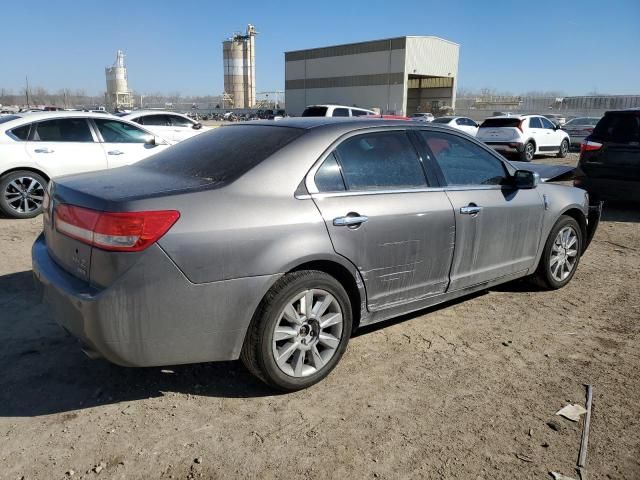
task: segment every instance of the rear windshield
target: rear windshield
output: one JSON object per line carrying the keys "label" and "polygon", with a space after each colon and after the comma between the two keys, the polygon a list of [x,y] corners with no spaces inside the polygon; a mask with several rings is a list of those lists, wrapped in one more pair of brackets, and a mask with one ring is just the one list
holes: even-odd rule
{"label": "rear windshield", "polygon": [[4,116],[0,116],[0,124],[14,120],[21,118],[20,116],[14,115],[6,115]]}
{"label": "rear windshield", "polygon": [[444,117],[440,117],[433,120],[432,123],[449,123],[452,119],[453,118]]}
{"label": "rear windshield", "polygon": [[499,127],[518,127],[520,123],[520,119],[513,117],[507,117],[503,118],[491,118],[487,119],[481,124],[480,128]]}
{"label": "rear windshield", "polygon": [[327,107],[318,106],[314,106],[312,107],[308,107],[303,111],[302,116],[303,117],[322,117],[326,116],[327,111]]}
{"label": "rear windshield", "polygon": [[149,158],[136,163],[136,167],[141,167],[162,173],[199,178],[225,184],[232,182],[280,149],[305,133],[305,129],[257,125],[240,125],[220,127],[177,144]]}
{"label": "rear windshield", "polygon": [[616,112],[608,113],[599,121],[594,130],[593,137],[603,141],[624,142],[635,142],[640,141],[640,112]]}

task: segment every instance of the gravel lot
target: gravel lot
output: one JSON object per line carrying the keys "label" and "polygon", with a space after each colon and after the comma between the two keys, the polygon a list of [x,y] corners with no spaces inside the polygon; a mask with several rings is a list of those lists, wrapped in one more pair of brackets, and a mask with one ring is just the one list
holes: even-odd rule
{"label": "gravel lot", "polygon": [[[0,220],[0,401],[0,478],[35,479],[76,478],[491,478],[548,478],[551,469],[574,477],[582,426],[553,415],[568,402],[584,403],[584,382],[595,385],[588,465],[590,478],[639,479],[640,471],[640,212],[610,208],[573,281],[560,292],[538,292],[522,281],[508,284],[468,298],[363,330],[353,338],[343,360],[327,380],[309,390],[287,395],[276,395],[250,376],[239,362],[147,369],[126,369],[87,359],[40,305],[33,289],[30,268],[30,247],[41,228],[41,218],[26,221]],[[565,161],[574,165],[578,156],[572,153]],[[535,161],[557,164],[555,158]]]}

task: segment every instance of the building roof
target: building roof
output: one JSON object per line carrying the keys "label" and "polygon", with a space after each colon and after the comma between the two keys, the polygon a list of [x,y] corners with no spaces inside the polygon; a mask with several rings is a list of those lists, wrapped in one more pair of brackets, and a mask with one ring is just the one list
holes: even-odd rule
{"label": "building roof", "polygon": [[403,40],[408,38],[427,39],[433,39],[455,45],[459,47],[459,44],[443,38],[437,36],[427,35],[422,36],[416,35],[408,35],[404,36],[379,39],[370,40],[358,42],[354,42],[341,44],[327,45],[320,47],[316,47],[305,49],[299,49],[295,50],[285,51],[285,54],[288,53],[300,52],[328,48],[342,47],[358,45],[363,45],[371,43],[387,41],[392,41]]}

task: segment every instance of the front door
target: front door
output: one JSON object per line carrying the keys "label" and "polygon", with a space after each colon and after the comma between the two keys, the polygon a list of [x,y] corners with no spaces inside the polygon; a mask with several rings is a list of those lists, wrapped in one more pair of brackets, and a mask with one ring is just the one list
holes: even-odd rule
{"label": "front door", "polygon": [[421,131],[421,135],[432,153],[446,184],[446,193],[455,211],[455,252],[450,277],[450,291],[457,290],[530,269],[534,264],[540,239],[544,211],[543,202],[536,189],[518,190],[510,185],[509,175],[502,160],[489,151],[462,137],[447,133]]}
{"label": "front door", "polygon": [[454,238],[454,216],[450,202],[443,190],[430,190],[420,158],[404,130],[390,130],[376,133],[357,134],[346,139],[325,159],[313,178],[318,192],[312,195],[324,219],[336,252],[350,260],[358,269],[364,281],[369,309],[373,311],[444,292],[448,284],[448,276],[453,254]]}
{"label": "front door", "polygon": [[148,142],[150,134],[144,130],[128,123],[113,119],[94,118],[92,120],[95,124],[101,138],[101,144],[107,159],[108,168],[113,168],[132,164],[164,149],[168,145],[162,145],[152,144]]}
{"label": "front door", "polygon": [[37,122],[32,125],[30,136],[26,144],[26,150],[31,159],[52,176],[56,176],[79,173],[107,168],[107,163],[105,155],[99,143],[95,141],[86,119],[81,117],[74,117],[70,118],[59,118]]}

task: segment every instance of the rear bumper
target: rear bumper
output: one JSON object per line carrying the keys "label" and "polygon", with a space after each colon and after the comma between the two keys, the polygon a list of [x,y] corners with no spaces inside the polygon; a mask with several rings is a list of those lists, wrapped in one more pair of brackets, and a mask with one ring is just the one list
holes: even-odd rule
{"label": "rear bumper", "polygon": [[234,360],[239,357],[246,331],[260,300],[279,275],[258,276],[195,285],[188,280],[158,245],[152,245],[135,265],[106,289],[98,290],[69,274],[54,262],[41,235],[32,247],[33,272],[45,302],[58,323],[79,340],[87,354],[92,357],[102,357],[113,363],[125,366],[141,367],[228,360]]}
{"label": "rear bumper", "polygon": [[517,142],[500,142],[484,141],[485,144],[494,149],[501,152],[522,153],[524,149],[524,144]]}

